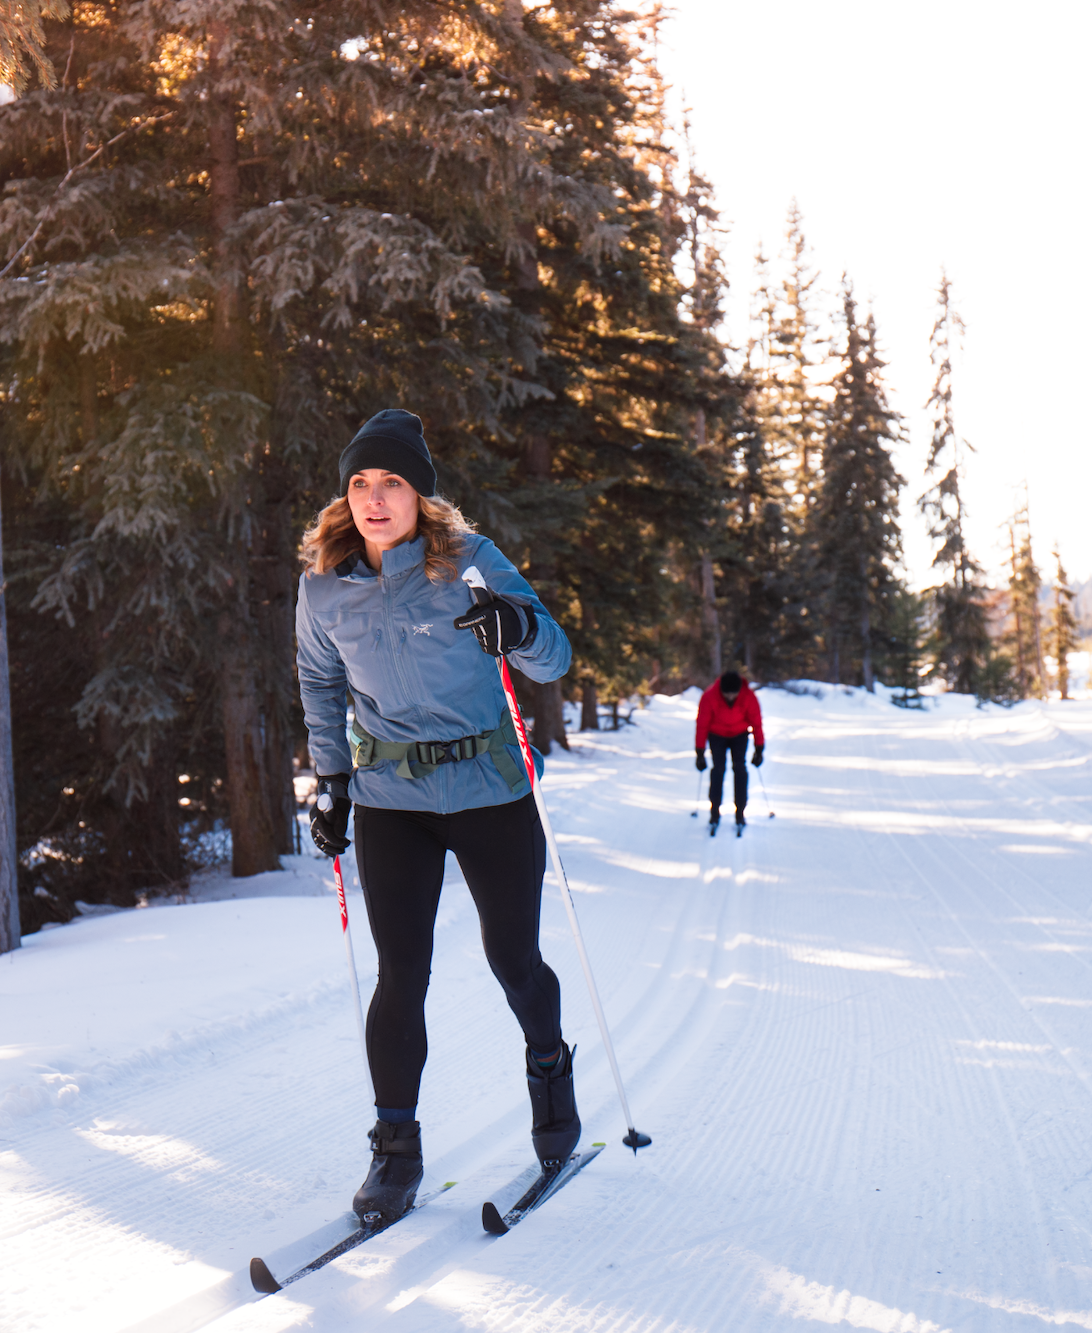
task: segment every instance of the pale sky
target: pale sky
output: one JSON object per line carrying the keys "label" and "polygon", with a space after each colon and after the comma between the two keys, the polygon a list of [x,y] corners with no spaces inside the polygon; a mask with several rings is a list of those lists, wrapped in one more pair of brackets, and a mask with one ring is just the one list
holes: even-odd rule
{"label": "pale sky", "polygon": [[978,450],[968,460],[964,490],[971,550],[992,573],[1000,574],[1004,523],[1027,479],[1036,561],[1049,579],[1055,540],[1072,580],[1092,576],[1092,421],[1087,410],[1092,354],[1092,282],[1089,275],[1088,101],[1092,5],[1067,1],[1027,4],[924,0],[896,5],[886,0],[674,0],[674,15],[661,31],[660,63],[678,106],[689,105],[698,168],[713,182],[723,220],[732,226],[726,252],[732,288],[727,330],[738,345],[745,341],[755,251],[760,240],[776,262],[790,199],[797,198],[820,282],[833,303],[843,268],[875,312],[893,403],[905,416],[909,442],[896,457],[907,484],[901,511],[908,569],[916,585],[930,581],[931,548],[914,502],[922,490],[930,423],[922,410],[933,379],[927,348],[942,264],[952,281],[954,303],[967,325],[964,355],[954,368],[956,427]]}

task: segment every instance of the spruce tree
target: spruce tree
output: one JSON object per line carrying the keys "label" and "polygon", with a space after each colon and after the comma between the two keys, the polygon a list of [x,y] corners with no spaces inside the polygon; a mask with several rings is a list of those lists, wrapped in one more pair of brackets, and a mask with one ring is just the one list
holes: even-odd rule
{"label": "spruce tree", "polygon": [[846,343],[841,355],[842,365],[833,381],[835,394],[822,456],[821,478],[815,502],[816,563],[832,660],[832,679],[838,683],[848,666],[858,672],[867,691],[874,692],[873,644],[880,632],[894,584],[894,566],[900,554],[901,541],[898,523],[898,493],[904,482],[892,463],[890,446],[901,438],[900,417],[887,403],[873,317],[859,324],[851,284],[843,277],[843,315]]}
{"label": "spruce tree", "polygon": [[467,253],[518,254],[520,222],[551,198],[576,235],[603,250],[599,189],[554,171],[545,133],[525,115],[528,90],[566,65],[541,24],[510,7],[453,12],[423,0],[392,15],[380,7],[235,4],[78,6],[71,24],[46,26],[46,53],[64,73],[58,90],[30,92],[2,110],[0,261],[9,277],[0,294],[8,373],[26,410],[19,450],[39,467],[43,494],[62,491],[78,521],[60,567],[43,583],[38,604],[73,621],[83,603],[97,620],[98,666],[79,703],[78,718],[114,748],[110,783],[129,803],[154,797],[152,775],[172,766],[159,745],[186,698],[212,690],[219,702],[236,874],[269,869],[290,846],[293,563],[300,500],[329,498],[336,449],[365,415],[420,383],[431,390],[424,412],[440,457],[481,424],[497,423],[500,402],[522,402],[529,387],[508,368],[528,333]]}
{"label": "spruce tree", "polygon": [[1053,553],[1056,564],[1056,574],[1054,582],[1054,602],[1052,610],[1050,629],[1050,652],[1055,657],[1058,688],[1062,700],[1068,699],[1069,681],[1068,654],[1077,648],[1077,622],[1073,608],[1075,593],[1071,587],[1059,553],[1056,549]]}
{"label": "spruce tree", "polygon": [[45,89],[56,86],[56,73],[47,53],[43,21],[51,19],[60,21],[68,17],[71,8],[67,0],[0,0],[0,85],[5,85],[17,94],[23,91],[34,75]]}
{"label": "spruce tree", "polygon": [[1010,559],[1009,598],[1009,625],[1004,639],[1014,664],[1016,685],[1020,697],[1045,697],[1045,673],[1042,648],[1040,601],[1041,576],[1033,557],[1027,500],[1009,521]]}
{"label": "spruce tree", "polygon": [[949,571],[946,581],[932,590],[932,630],[929,646],[935,670],[955,693],[975,693],[979,675],[990,655],[991,647],[979,580],[982,570],[967,548],[964,533],[965,511],[960,490],[964,451],[973,449],[956,431],[953,407],[952,374],[953,346],[965,332],[963,321],[951,304],[951,283],[943,270],[937,298],[938,311],[930,337],[930,358],[937,372],[926,407],[933,414],[932,434],[926,467],[928,477],[940,473],[934,485],[919,498],[919,509],[930,519],[929,534],[939,545],[932,566]]}
{"label": "spruce tree", "polygon": [[[292,615],[298,530],[333,491],[337,449],[372,411],[396,403],[422,411],[443,489],[519,558],[576,641],[576,671],[616,696],[647,677],[665,613],[681,603],[672,560],[696,558],[695,530],[716,507],[691,432],[699,407],[716,430],[729,401],[718,344],[680,316],[683,291],[673,267],[682,236],[664,157],[654,72],[639,58],[640,31],[597,0],[533,10],[508,3],[456,8],[423,0],[400,6],[133,2],[77,7],[70,23],[45,23],[45,53],[59,72],[57,90],[34,89],[0,110],[0,356],[5,457],[18,459],[28,505],[59,506],[65,530],[39,563],[36,604],[82,643],[75,720],[104,758],[93,779],[101,818],[128,876],[149,826],[163,832],[155,864],[180,861],[180,766],[211,815],[228,806],[237,874],[265,869],[290,847],[293,728]],[[560,686],[548,696],[560,726]]]}
{"label": "spruce tree", "polygon": [[760,249],[756,257],[756,284],[747,357],[749,424],[741,434],[736,484],[738,496],[737,519],[741,569],[745,570],[740,638],[745,660],[777,678],[813,670],[817,630],[814,558],[810,516],[815,463],[821,452],[824,423],[822,406],[810,383],[816,363],[813,320],[806,302],[816,282],[808,267],[799,214],[794,203],[789,220],[790,276],[780,288],[771,280],[767,258]]}
{"label": "spruce tree", "polygon": [[886,632],[882,657],[885,680],[894,689],[890,700],[895,706],[920,710],[926,706],[920,689],[923,661],[924,631],[924,604],[921,596],[900,582],[895,588],[891,597],[886,620]]}

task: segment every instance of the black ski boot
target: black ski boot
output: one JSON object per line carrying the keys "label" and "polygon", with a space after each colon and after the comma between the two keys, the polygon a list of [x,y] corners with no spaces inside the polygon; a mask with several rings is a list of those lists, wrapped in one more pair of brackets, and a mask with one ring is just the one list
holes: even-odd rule
{"label": "black ski boot", "polygon": [[423,1163],[419,1121],[394,1124],[378,1120],[368,1136],[372,1143],[373,1160],[366,1180],[354,1197],[352,1208],[364,1224],[368,1215],[381,1217],[387,1223],[395,1221],[411,1208],[423,1176]]}
{"label": "black ski boot", "polygon": [[718,809],[713,809],[710,814],[709,825],[710,836],[714,836],[718,828],[720,820],[720,814]]}
{"label": "black ski boot", "polygon": [[742,836],[743,829],[746,825],[746,821],[742,812],[737,810],[735,816],[736,834],[737,838]]}
{"label": "black ski boot", "polygon": [[573,1054],[563,1040],[559,1059],[551,1069],[544,1069],[536,1062],[528,1049],[526,1063],[528,1085],[532,1108],[532,1142],[544,1170],[558,1169],[575,1150],[581,1134],[581,1123],[576,1109],[573,1082]]}

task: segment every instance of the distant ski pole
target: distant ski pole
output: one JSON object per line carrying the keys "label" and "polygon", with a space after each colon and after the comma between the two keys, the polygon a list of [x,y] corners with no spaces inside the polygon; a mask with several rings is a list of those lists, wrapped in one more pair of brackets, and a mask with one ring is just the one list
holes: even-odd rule
{"label": "distant ski pole", "polygon": [[695,800],[697,808],[691,812],[691,817],[697,818],[699,814],[700,803],[701,799],[702,778],[702,774],[700,771],[698,775],[696,798]]}
{"label": "distant ski pole", "polygon": [[770,807],[770,805],[764,782],[764,779],[760,768],[756,770],[758,774],[768,812],[768,816],[771,820],[776,816]]}
{"label": "distant ski pole", "polygon": [[336,856],[333,863],[334,875],[340,912],[342,932],[344,938],[356,1019],[364,1066],[366,1088],[368,1095],[367,1105],[374,1100],[366,1042],[366,1035],[357,972],[351,938],[344,885],[340,865],[340,857]]}
{"label": "distant ski pole", "polygon": [[[501,654],[497,661],[501,682],[551,858],[595,1013],[622,1107],[628,1132],[622,1142],[634,1151],[651,1143],[651,1138],[635,1129],[610,1033],[607,1025],[568,884],[543,796],[541,792],[529,743],[505,656]],[[480,571],[472,565],[462,576],[470,589],[476,603],[483,604],[492,599]]]}

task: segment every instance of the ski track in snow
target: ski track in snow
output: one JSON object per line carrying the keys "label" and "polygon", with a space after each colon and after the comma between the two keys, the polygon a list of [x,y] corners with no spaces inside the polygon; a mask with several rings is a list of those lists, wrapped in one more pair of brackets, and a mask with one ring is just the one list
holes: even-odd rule
{"label": "ski track in snow", "polygon": [[[34,937],[0,962],[0,1229],[4,1258],[0,1326],[4,1333],[271,1333],[360,1329],[686,1333],[847,1327],[894,1333],[1092,1328],[1092,701],[982,709],[953,696],[910,714],[865,693],[822,687],[823,698],[761,691],[770,739],[763,771],[774,820],[753,771],[746,834],[710,837],[694,810],[692,731],[696,697],[658,698],[621,731],[574,737],[571,754],[550,756],[545,787],[637,1124],[655,1140],[635,1158],[620,1143],[624,1125],[555,883],[547,876],[542,950],[560,977],[586,1140],[610,1145],[570,1186],[505,1238],[485,1237],[478,1222],[484,1197],[507,1207],[531,1161],[520,1035],[482,958],[474,908],[452,862],[441,904],[428,1013],[431,1051],[421,1095],[427,1190],[451,1179],[459,1184],[380,1237],[274,1297],[255,1299],[245,1267],[340,1219],[367,1166],[367,1108],[328,862],[294,857],[291,874],[201,886],[205,900],[239,892],[270,895],[170,906],[88,920]],[[375,963],[358,889],[349,898],[364,995]]]}

